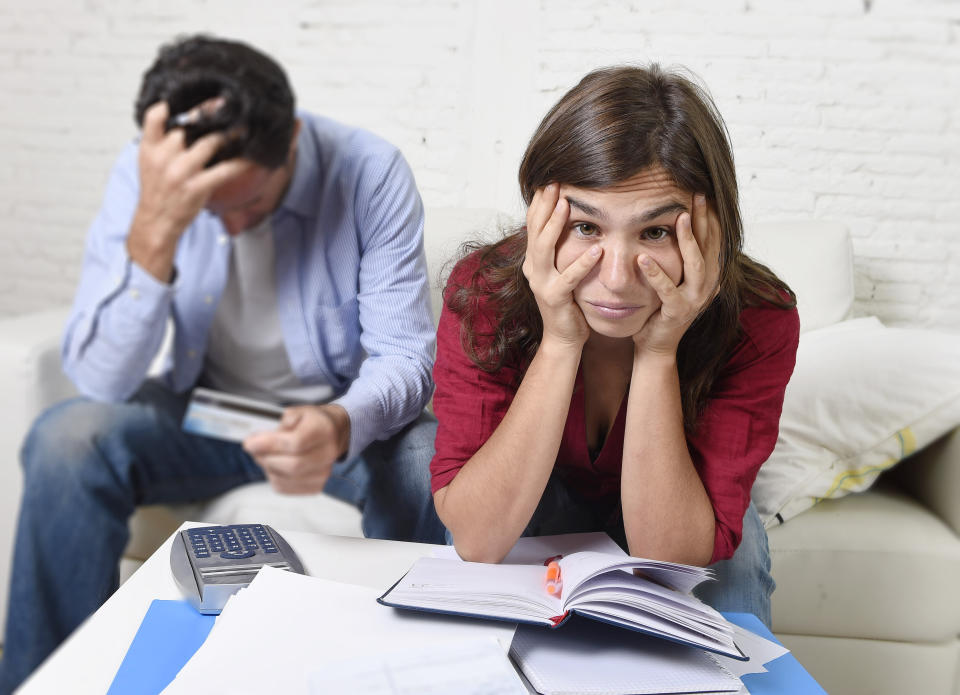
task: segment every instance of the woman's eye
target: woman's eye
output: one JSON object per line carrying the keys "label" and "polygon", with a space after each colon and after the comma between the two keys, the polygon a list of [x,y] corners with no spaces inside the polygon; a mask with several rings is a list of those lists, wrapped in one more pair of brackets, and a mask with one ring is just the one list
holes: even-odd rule
{"label": "woman's eye", "polygon": [[664,227],[656,227],[644,231],[644,237],[649,240],[654,241],[659,241],[669,236],[670,230]]}
{"label": "woman's eye", "polygon": [[596,235],[597,229],[594,225],[586,223],[577,223],[573,225],[573,230],[581,237],[592,237]]}

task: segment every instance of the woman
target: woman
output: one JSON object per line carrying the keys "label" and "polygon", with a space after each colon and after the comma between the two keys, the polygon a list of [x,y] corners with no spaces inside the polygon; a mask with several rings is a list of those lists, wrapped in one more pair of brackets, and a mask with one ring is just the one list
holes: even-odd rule
{"label": "woman", "polygon": [[439,425],[431,471],[436,508],[463,559],[498,563],[520,536],[604,529],[634,556],[702,565],[717,563],[719,581],[701,596],[718,608],[753,612],[769,625],[770,578],[765,534],[750,500],[750,486],[775,443],[785,387],[794,367],[799,325],[793,293],[767,269],[744,255],[734,164],[724,125],[710,98],[687,79],[656,67],[624,67],[594,71],[563,97],[545,117],[528,146],[519,171],[521,190],[528,207],[526,226],[494,244],[477,248],[451,272],[439,327],[434,405]]}

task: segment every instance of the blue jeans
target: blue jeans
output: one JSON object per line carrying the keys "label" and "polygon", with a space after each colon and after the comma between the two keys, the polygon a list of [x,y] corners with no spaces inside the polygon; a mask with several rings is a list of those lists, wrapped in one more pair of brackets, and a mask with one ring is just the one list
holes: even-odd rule
{"label": "blue jeans", "polygon": [[[770,598],[776,586],[770,573],[770,562],[767,534],[752,502],[744,515],[742,541],[732,558],[711,565],[717,580],[705,582],[695,589],[694,594],[719,611],[752,613],[767,626],[771,627]],[[554,474],[550,479],[536,511],[524,532],[524,536],[533,536],[590,531],[606,531],[623,549],[627,547],[622,518],[620,510],[594,504],[580,498],[570,491],[560,478]]]}
{"label": "blue jeans", "polygon": [[[10,693],[88,616],[100,606],[118,586],[118,563],[129,538],[127,521],[138,505],[195,502],[214,497],[242,484],[265,479],[262,471],[240,445],[184,433],[180,425],[187,398],[149,381],[128,403],[108,404],[77,398],[54,406],[38,418],[26,440],[21,455],[24,474],[24,488],[16,534],[3,658],[0,662],[0,695]],[[437,421],[426,413],[387,442],[376,442],[354,460],[336,464],[325,491],[362,508],[364,534],[373,537],[443,543],[445,532],[434,510],[429,487],[429,467]]]}

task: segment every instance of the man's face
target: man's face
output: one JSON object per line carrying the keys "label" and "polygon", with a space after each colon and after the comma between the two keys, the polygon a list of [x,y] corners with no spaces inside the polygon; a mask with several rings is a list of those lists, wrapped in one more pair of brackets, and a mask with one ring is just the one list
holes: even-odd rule
{"label": "man's face", "polygon": [[256,226],[261,222],[278,206],[290,180],[293,168],[292,161],[273,170],[251,162],[249,167],[241,174],[223,184],[215,190],[208,201],[206,208],[219,217],[230,235],[236,235],[245,230]]}
{"label": "man's face", "polygon": [[644,253],[655,260],[676,285],[682,280],[683,264],[675,232],[679,215],[692,209],[692,193],[679,189],[662,168],[652,168],[616,185],[600,190],[561,185],[560,196],[566,198],[570,205],[569,219],[557,245],[556,267],[561,272],[593,245],[599,245],[603,252],[601,259],[572,293],[593,333],[614,338],[625,338],[637,334],[661,305],[660,298],[644,277],[637,260]]}

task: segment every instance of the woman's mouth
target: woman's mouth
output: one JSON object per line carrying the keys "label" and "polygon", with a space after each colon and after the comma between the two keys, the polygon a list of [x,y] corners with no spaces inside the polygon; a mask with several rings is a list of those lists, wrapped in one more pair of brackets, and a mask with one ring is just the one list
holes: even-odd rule
{"label": "woman's mouth", "polygon": [[599,316],[610,319],[622,319],[630,316],[637,312],[641,307],[637,305],[630,305],[619,303],[604,303],[587,301],[587,303]]}

